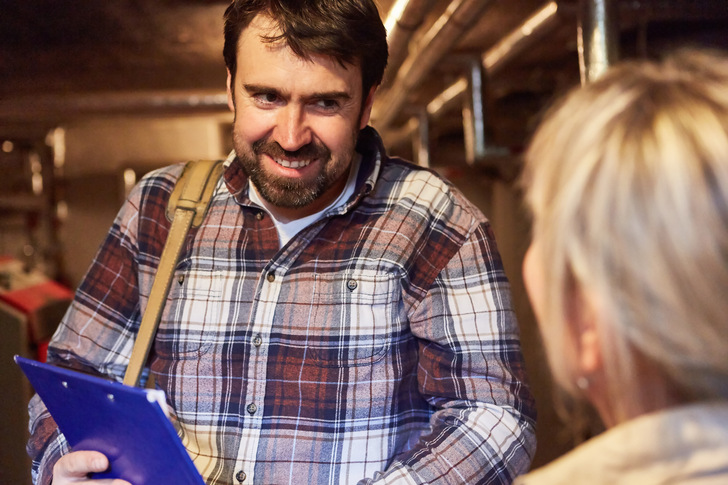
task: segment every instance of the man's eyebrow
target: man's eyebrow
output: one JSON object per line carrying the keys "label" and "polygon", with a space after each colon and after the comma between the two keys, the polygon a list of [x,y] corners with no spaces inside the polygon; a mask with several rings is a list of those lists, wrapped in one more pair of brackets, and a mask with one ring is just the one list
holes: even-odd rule
{"label": "man's eyebrow", "polygon": [[[321,92],[314,92],[304,97],[305,100],[319,100],[328,99],[344,101],[351,99],[350,93],[343,91],[325,91]],[[283,93],[277,89],[269,86],[254,84],[244,84],[243,87],[245,91],[251,94],[274,94],[280,96],[286,95]]]}
{"label": "man's eyebrow", "polygon": [[243,87],[246,92],[251,93],[277,94],[281,94],[278,90],[274,88],[262,85],[252,84],[243,84]]}
{"label": "man's eyebrow", "polygon": [[347,100],[351,99],[351,95],[345,91],[329,91],[325,92],[320,92],[314,93],[305,97],[306,99],[315,100],[331,99],[332,100]]}

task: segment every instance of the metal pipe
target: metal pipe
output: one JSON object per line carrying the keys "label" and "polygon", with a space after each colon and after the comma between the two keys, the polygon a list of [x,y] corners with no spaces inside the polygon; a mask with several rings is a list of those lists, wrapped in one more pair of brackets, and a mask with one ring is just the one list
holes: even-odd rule
{"label": "metal pipe", "polygon": [[424,35],[417,45],[413,54],[406,59],[398,73],[393,85],[380,99],[372,115],[374,124],[381,130],[386,129],[393,121],[407,100],[408,94],[418,87],[433,68],[452,48],[477,20],[492,0],[454,0],[445,12]]}
{"label": "metal pipe", "polygon": [[595,80],[599,77],[612,65],[618,60],[618,35],[617,2],[610,0],[580,0],[579,17],[578,21],[577,34],[580,73],[582,85]]}

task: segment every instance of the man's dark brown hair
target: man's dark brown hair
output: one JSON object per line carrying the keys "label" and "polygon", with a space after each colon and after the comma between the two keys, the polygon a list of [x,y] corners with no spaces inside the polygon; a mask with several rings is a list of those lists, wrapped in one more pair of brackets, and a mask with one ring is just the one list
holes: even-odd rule
{"label": "man's dark brown hair", "polygon": [[309,59],[312,54],[331,56],[343,65],[361,65],[363,103],[371,87],[380,84],[387,63],[388,51],[385,29],[373,0],[234,0],[225,11],[224,41],[223,56],[232,78],[231,89],[233,89],[237,65],[238,41],[241,33],[258,14],[267,14],[277,23],[281,33],[263,38],[268,42],[284,41],[298,57]]}

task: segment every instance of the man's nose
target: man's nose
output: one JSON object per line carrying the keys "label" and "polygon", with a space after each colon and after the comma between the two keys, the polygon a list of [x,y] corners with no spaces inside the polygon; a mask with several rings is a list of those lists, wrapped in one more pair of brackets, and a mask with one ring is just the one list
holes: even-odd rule
{"label": "man's nose", "polygon": [[295,151],[311,142],[312,140],[312,134],[306,116],[305,110],[298,105],[292,103],[280,109],[278,116],[276,128],[275,139],[282,148],[287,151]]}

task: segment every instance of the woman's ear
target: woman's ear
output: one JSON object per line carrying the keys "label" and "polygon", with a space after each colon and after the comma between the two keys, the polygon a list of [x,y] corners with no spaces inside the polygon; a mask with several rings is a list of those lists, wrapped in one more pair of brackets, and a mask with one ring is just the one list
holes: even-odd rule
{"label": "woman's ear", "polygon": [[590,380],[603,372],[603,357],[601,337],[599,331],[603,316],[598,300],[595,295],[587,291],[582,290],[572,299],[571,318],[570,325],[574,334],[578,352],[577,367],[578,377],[585,377]]}

